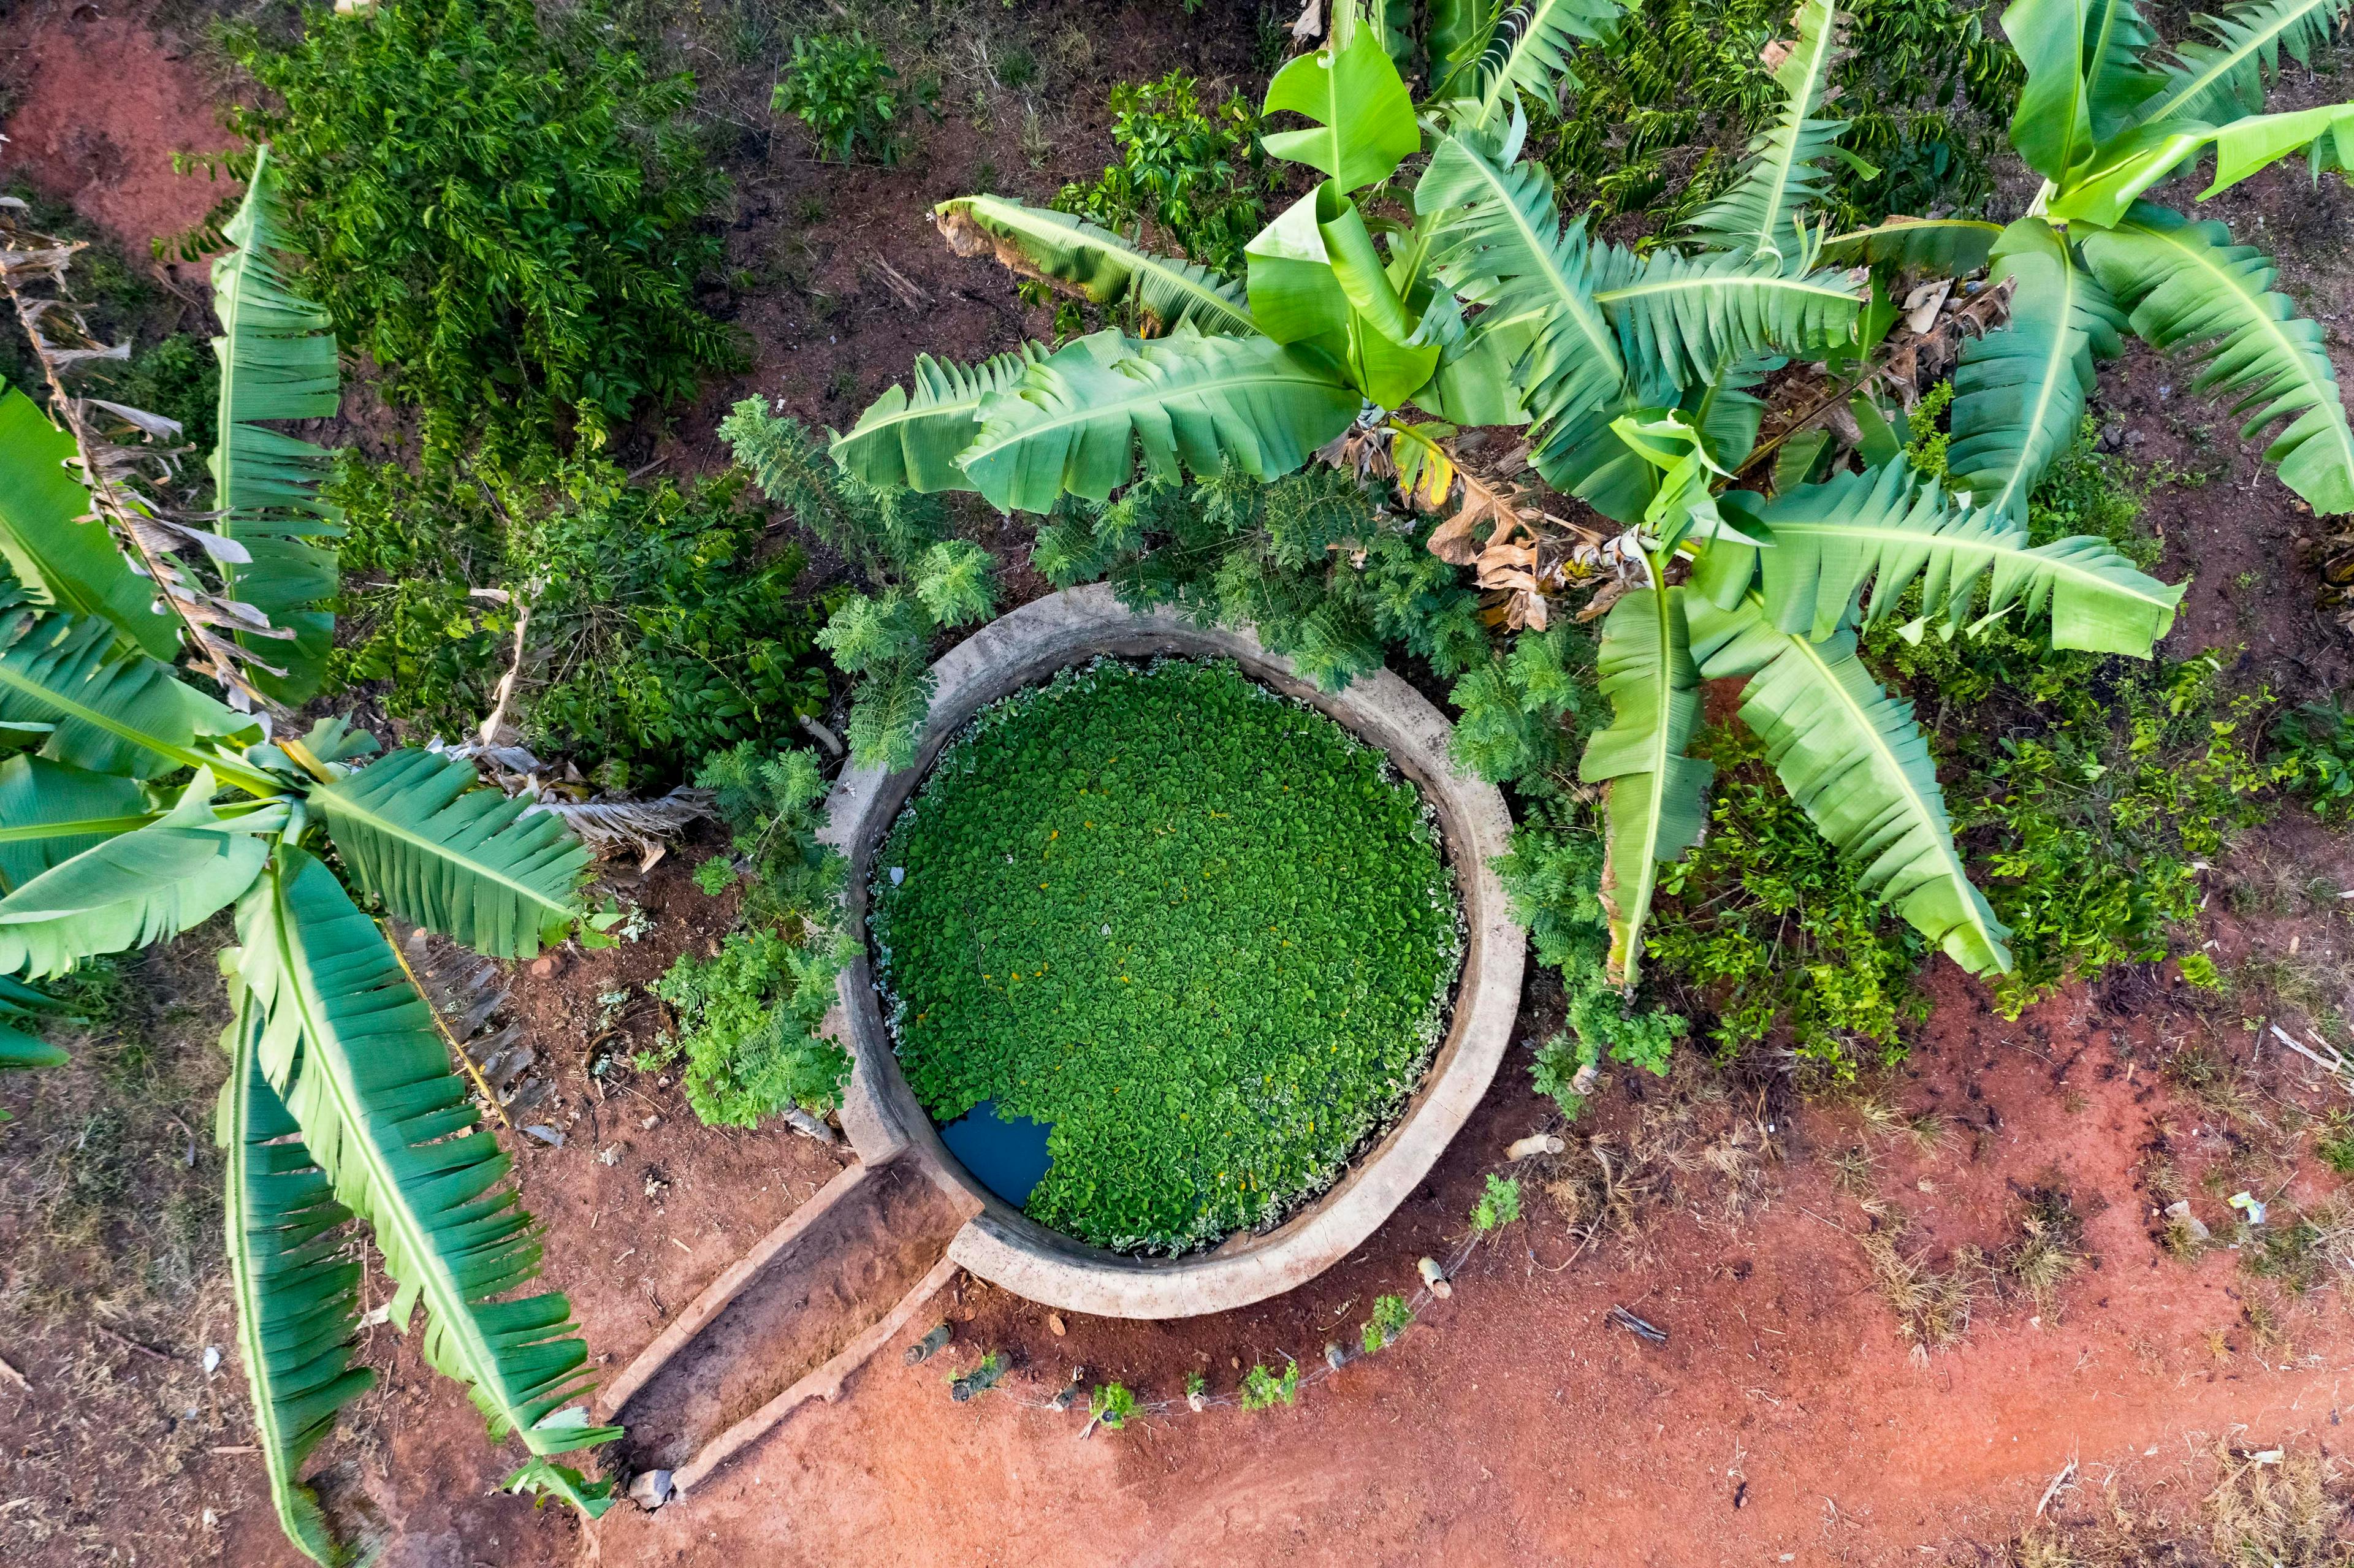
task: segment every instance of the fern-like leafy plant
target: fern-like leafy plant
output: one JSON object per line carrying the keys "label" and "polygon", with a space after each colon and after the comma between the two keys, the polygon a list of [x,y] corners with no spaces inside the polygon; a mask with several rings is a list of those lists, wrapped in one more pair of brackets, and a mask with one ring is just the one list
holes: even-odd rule
{"label": "fern-like leafy plant", "polygon": [[895,769],[910,765],[934,689],[928,661],[928,647],[938,632],[986,620],[995,606],[996,589],[987,552],[969,541],[947,537],[941,508],[898,476],[885,476],[879,484],[836,471],[797,421],[770,413],[758,397],[737,403],[719,431],[760,489],[858,569],[869,590],[840,603],[816,641],[857,684],[846,739],[857,765]]}

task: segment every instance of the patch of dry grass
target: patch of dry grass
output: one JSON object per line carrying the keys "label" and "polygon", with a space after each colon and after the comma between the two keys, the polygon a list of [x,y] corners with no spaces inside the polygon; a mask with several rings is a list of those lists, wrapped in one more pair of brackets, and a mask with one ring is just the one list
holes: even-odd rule
{"label": "patch of dry grass", "polygon": [[1967,1335],[1975,1310],[1995,1287],[1997,1275],[1980,1247],[1967,1245],[1953,1250],[1940,1265],[1933,1262],[1931,1250],[1926,1245],[1905,1251],[1902,1241],[1908,1224],[1901,1209],[1885,1204],[1871,1228],[1857,1237],[1882,1296],[1899,1320],[1899,1334],[1910,1343],[1912,1360],[1925,1365],[1931,1351],[1952,1348]]}
{"label": "patch of dry grass", "polygon": [[1718,1067],[1684,1055],[1663,1083],[1649,1086],[1620,1128],[1569,1138],[1565,1152],[1532,1160],[1530,1175],[1582,1246],[1606,1238],[1636,1245],[1658,1218],[1677,1210],[1711,1211],[1727,1220],[1744,1215],[1765,1197],[1767,1169],[1781,1154],[1754,1107],[1742,1104]]}
{"label": "patch of dry grass", "polygon": [[2006,1546],[2002,1560],[2018,1568],[2343,1568],[2354,1559],[2354,1485],[2338,1461],[2323,1456],[2218,1447],[2213,1457],[2215,1484],[2194,1510],[2170,1510],[2155,1495],[2128,1500],[2113,1479],[2098,1491],[2079,1491]]}

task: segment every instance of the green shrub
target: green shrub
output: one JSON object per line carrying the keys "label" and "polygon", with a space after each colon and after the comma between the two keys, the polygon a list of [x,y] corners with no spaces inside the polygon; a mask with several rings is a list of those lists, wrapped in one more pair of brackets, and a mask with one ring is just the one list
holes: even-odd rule
{"label": "green shrub", "polygon": [[[330,659],[330,676],[344,684],[377,681],[387,712],[452,737],[472,728],[488,711],[512,652],[516,599],[529,602],[532,617],[518,718],[532,744],[576,758],[611,787],[658,783],[691,774],[705,758],[822,710],[828,685],[815,640],[824,611],[796,594],[801,554],[766,544],[766,521],[740,476],[633,487],[608,462],[567,462],[547,484],[523,484],[471,465],[439,465],[415,475],[397,463],[373,464],[344,453],[326,495],[345,509],[343,642]],[[478,596],[473,589],[496,589],[513,599]]]}
{"label": "green shrub", "polygon": [[2041,736],[1999,736],[1962,779],[1957,825],[1985,850],[1988,901],[2011,927],[2016,969],[1995,984],[1999,1009],[2010,1018],[2070,979],[2092,980],[2115,965],[2159,961],[2179,948],[2194,958],[2200,895],[2197,863],[2216,859],[2236,832],[2264,819],[2266,773],[2251,752],[2269,695],[2262,691],[2226,696],[2220,688],[2220,659],[2211,651],[2179,662],[2165,660],[2113,670],[2104,694],[2116,716],[2057,724]]}
{"label": "green shrub", "polygon": [[1352,1151],[1394,1113],[1437,1045],[1461,948],[1448,874],[1419,797],[1382,758],[1321,715],[1246,682],[1230,664],[1171,661],[1143,672],[1107,661],[1061,674],[991,709],[946,753],[878,853],[875,906],[870,925],[904,1068],[919,1102],[944,1122],[991,1100],[999,1113],[1048,1124],[1052,1164],[1026,1203],[1031,1216],[1103,1246],[1180,1251],[1276,1217],[1338,1176]]}
{"label": "green shrub", "polygon": [[991,558],[978,544],[948,537],[945,514],[936,499],[907,489],[869,487],[838,469],[799,421],[770,413],[758,397],[737,403],[717,431],[731,446],[737,461],[771,502],[784,508],[860,575],[870,591],[841,595],[817,642],[856,683],[846,738],[854,762],[893,769],[910,766],[933,691],[928,649],[940,631],[985,620],[993,611],[997,597]]}
{"label": "green shrub", "polygon": [[1522,1193],[1518,1181],[1491,1172],[1487,1175],[1482,1193],[1470,1215],[1473,1231],[1483,1234],[1519,1220],[1522,1213]]}
{"label": "green shrub", "polygon": [[1611,936],[1598,894],[1604,851],[1601,836],[1578,808],[1563,800],[1538,802],[1513,831],[1509,852],[1492,863],[1518,918],[1530,929],[1539,963],[1561,969],[1565,995],[1565,1032],[1542,1044],[1532,1065],[1536,1088],[1575,1117],[1584,1103],[1573,1086],[1581,1069],[1606,1057],[1659,1075],[1665,1074],[1675,1041],[1689,1032],[1686,1019],[1670,1012],[1632,1005],[1606,972]]}
{"label": "green shrub", "polygon": [[895,131],[899,107],[898,95],[885,89],[898,74],[861,32],[830,33],[800,36],[771,94],[774,111],[797,115],[816,137],[822,155],[849,163],[860,145],[884,164],[896,162],[897,145]]}
{"label": "green shrub", "polygon": [[514,547],[513,577],[534,599],[532,633],[547,682],[530,694],[527,732],[558,748],[621,767],[613,783],[675,778],[717,752],[783,731],[825,705],[828,683],[816,652],[822,608],[795,596],[804,559],[798,548],[769,546],[765,517],[739,475],[649,486],[628,486],[609,464],[570,467],[567,493],[546,514],[529,522]]}
{"label": "green shrub", "polygon": [[1266,197],[1278,184],[1258,143],[1259,119],[1251,103],[1238,93],[1212,107],[1202,103],[1197,79],[1174,69],[1157,82],[1121,82],[1111,89],[1112,136],[1122,161],[1106,168],[1095,185],[1066,185],[1051,205],[1133,238],[1148,221],[1193,260],[1225,271],[1240,270],[1244,248],[1264,225]]}
{"label": "green shrub", "polygon": [[1285,1371],[1279,1377],[1270,1372],[1264,1364],[1256,1364],[1246,1373],[1239,1390],[1239,1406],[1246,1411],[1266,1410],[1278,1404],[1288,1407],[1296,1404],[1300,1373],[1297,1361],[1288,1361]]}
{"label": "green shrub", "polygon": [[1696,740],[1692,751],[1717,763],[1717,780],[1707,832],[1697,848],[1660,873],[1661,904],[1646,945],[1650,959],[1705,999],[1716,1016],[1709,1035],[1726,1054],[1764,1040],[1779,1025],[1787,1025],[1796,1053],[1845,1080],[1865,1064],[1902,1059],[1901,1025],[1925,1017],[1927,1007],[1912,982],[1925,948],[1910,927],[1860,885],[1855,872],[1818,832],[1765,761],[1763,744],[1748,729],[1710,726]]}
{"label": "green shrub", "polygon": [[333,603],[340,634],[327,663],[330,690],[376,682],[385,712],[454,739],[471,730],[488,712],[511,647],[514,611],[511,604],[472,595],[473,588],[503,589],[509,579],[505,514],[483,483],[446,466],[419,478],[397,463],[371,463],[346,448],[322,493],[345,514],[338,597]]}
{"label": "green shrub", "polygon": [[701,223],[726,189],[685,126],[695,84],[688,75],[656,77],[615,36],[595,3],[541,25],[531,0],[384,0],[363,17],[307,9],[301,37],[282,46],[247,26],[228,30],[228,48],[273,102],[232,109],[230,126],[248,140],[273,144],[292,236],[313,259],[304,285],[332,313],[345,351],[370,355],[387,373],[393,396],[422,408],[429,454],[454,457],[481,431],[497,451],[520,461],[567,421],[588,446],[642,405],[688,397],[701,371],[740,362],[734,338],[694,304],[696,279],[721,257],[719,236]]}
{"label": "green shrub", "polygon": [[1088,1408],[1092,1416],[1108,1430],[1119,1430],[1137,1412],[1137,1400],[1131,1390],[1118,1381],[1097,1386],[1090,1395]]}
{"label": "green shrub", "polygon": [[680,1031],[638,1059],[640,1070],[658,1070],[685,1059],[684,1087],[695,1114],[707,1125],[749,1127],[790,1106],[816,1114],[837,1106],[851,1068],[848,1055],[836,1043],[813,1037],[833,999],[839,963],[830,950],[798,948],[772,931],[737,931],[726,937],[719,954],[707,959],[684,954],[650,989],[677,1012]]}
{"label": "green shrub", "polygon": [[1391,1293],[1376,1297],[1370,1318],[1362,1327],[1362,1346],[1366,1354],[1375,1353],[1394,1342],[1414,1320],[1413,1311],[1402,1297]]}
{"label": "green shrub", "polygon": [[2317,815],[2341,821],[2354,814],[2354,716],[2338,698],[2301,705],[2280,717],[2272,731],[2274,776],[2292,793],[2308,800]]}

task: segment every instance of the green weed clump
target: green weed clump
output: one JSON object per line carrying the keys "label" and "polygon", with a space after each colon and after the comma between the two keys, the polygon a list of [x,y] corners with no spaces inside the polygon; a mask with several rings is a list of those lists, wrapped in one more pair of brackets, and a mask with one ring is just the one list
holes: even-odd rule
{"label": "green weed clump", "polygon": [[1111,89],[1112,136],[1122,161],[1107,168],[1095,185],[1066,184],[1052,204],[1058,210],[1073,213],[1133,238],[1149,221],[1195,262],[1227,271],[1241,268],[1244,248],[1264,224],[1267,196],[1277,185],[1259,143],[1259,119],[1250,101],[1238,93],[1211,106],[1203,103],[1197,79],[1174,70],[1157,81],[1119,83]]}
{"label": "green weed clump", "polygon": [[545,647],[546,684],[531,695],[529,732],[627,769],[614,783],[663,781],[735,745],[789,730],[797,718],[823,711],[829,683],[817,648],[824,610],[797,591],[805,559],[799,548],[770,546],[766,518],[741,475],[647,486],[624,484],[618,469],[581,464],[563,503],[522,533],[513,571],[533,599],[535,644]]}
{"label": "green weed clump", "polygon": [[1414,1321],[1414,1313],[1404,1298],[1394,1294],[1385,1294],[1376,1298],[1370,1319],[1362,1327],[1362,1347],[1370,1355],[1386,1348],[1396,1340]]}
{"label": "green weed clump", "polygon": [[886,88],[898,76],[881,52],[860,32],[843,34],[830,32],[800,36],[772,92],[772,110],[799,117],[817,140],[822,156],[848,163],[861,146],[877,161],[887,164],[896,162],[899,95]]}
{"label": "green weed clump", "polygon": [[349,448],[340,452],[323,495],[344,514],[339,595],[332,604],[340,633],[327,662],[329,690],[379,682],[386,712],[451,737],[467,733],[488,713],[511,644],[514,610],[512,601],[475,594],[476,588],[509,593],[506,512],[485,485],[445,466],[420,477],[397,462],[371,463]]}
{"label": "green weed clump", "polygon": [[1051,1167],[1027,1205],[1032,1216],[1100,1245],[1174,1253],[1276,1218],[1328,1182],[1411,1090],[1438,1037],[1462,947],[1448,873],[1417,794],[1380,757],[1320,715],[1257,687],[1227,663],[1172,662],[1143,670],[1103,661],[998,704],[948,751],[880,851],[872,930],[903,1064],[919,1100],[942,1122],[991,1099],[1000,1113],[1050,1124]]}
{"label": "green weed clump", "polygon": [[1520,1219],[1522,1213],[1522,1192],[1517,1179],[1505,1177],[1491,1172],[1487,1175],[1482,1193],[1472,1212],[1471,1225],[1475,1232],[1484,1234]]}
{"label": "green weed clump", "polygon": [[716,856],[698,868],[697,883],[716,895],[741,875],[746,885],[736,929],[708,960],[684,953],[651,989],[679,1013],[680,1032],[665,1035],[635,1064],[641,1070],[662,1070],[684,1058],[689,1103],[706,1124],[748,1126],[793,1106],[814,1115],[836,1107],[851,1064],[839,1044],[819,1033],[836,993],[837,977],[856,948],[842,927],[839,902],[845,865],[840,854],[817,840],[827,784],[813,752],[745,741],[713,757],[694,777],[733,832],[733,855]]}
{"label": "green weed clump", "polygon": [[1744,727],[1711,726],[1696,739],[1694,751],[1717,762],[1718,779],[1707,834],[1694,851],[1661,872],[1662,911],[1646,945],[1652,959],[1705,997],[1716,1018],[1707,1033],[1729,1054],[1787,1024],[1794,1050],[1840,1081],[1851,1079],[1861,1066],[1903,1058],[1902,1026],[1926,1017],[1926,1006],[1913,984],[1925,948],[1909,925],[1890,914],[1816,830],[1776,779],[1758,739]]}
{"label": "green weed clump", "polygon": [[1132,1391],[1120,1383],[1112,1382],[1097,1387],[1089,1397],[1089,1414],[1108,1430],[1119,1430],[1137,1414],[1138,1402]]}
{"label": "green weed clump", "polygon": [[2317,815],[2340,821],[2354,814],[2354,716],[2338,697],[2302,705],[2283,715],[2274,726],[2272,764],[2275,777],[2290,793],[2307,799]]}
{"label": "green weed clump", "polygon": [[230,127],[251,143],[272,143],[293,237],[312,259],[304,288],[332,313],[343,349],[368,355],[388,374],[391,394],[423,409],[428,453],[451,458],[482,440],[519,463],[567,428],[591,447],[640,407],[689,397],[701,372],[740,360],[734,336],[695,305],[696,280],[721,258],[719,236],[700,222],[726,190],[686,123],[694,79],[655,75],[617,38],[597,4],[542,23],[531,0],[383,0],[361,18],[308,8],[300,37],[282,45],[248,26],[227,31],[228,49],[268,97],[229,111]]}

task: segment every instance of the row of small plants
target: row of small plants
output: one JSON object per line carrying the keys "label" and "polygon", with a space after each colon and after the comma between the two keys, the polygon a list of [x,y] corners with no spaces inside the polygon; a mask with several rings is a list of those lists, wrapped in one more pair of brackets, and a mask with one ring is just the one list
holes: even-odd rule
{"label": "row of small plants", "polygon": [[[1100,1383],[1083,1393],[1079,1373],[1063,1389],[1042,1399],[1007,1392],[1007,1396],[1026,1408],[1061,1412],[1085,1408],[1092,1426],[1118,1431],[1133,1420],[1232,1407],[1249,1413],[1296,1405],[1303,1390],[1327,1379],[1353,1361],[1379,1354],[1396,1343],[1433,1301],[1452,1291],[1452,1281],[1479,1245],[1522,1218],[1522,1192],[1518,1179],[1493,1169],[1486,1174],[1466,1231],[1443,1263],[1425,1259],[1416,1287],[1408,1294],[1377,1294],[1352,1342],[1330,1341],[1311,1367],[1287,1353],[1279,1369],[1261,1361],[1243,1372],[1231,1393],[1213,1392],[1205,1373],[1189,1372],[1182,1397],[1150,1401],[1118,1380]],[[1002,1387],[1009,1367],[1002,1352],[985,1351],[971,1369],[946,1376],[952,1399],[960,1404]]]}
{"label": "row of small plants", "polygon": [[1258,687],[1226,662],[1162,661],[1144,669],[1102,660],[993,705],[943,755],[878,852],[870,927],[902,1065],[919,1101],[943,1124],[982,1104],[1048,1126],[1052,1164],[1025,1205],[1034,1218],[1091,1242],[1125,1250],[1182,1251],[1275,1219],[1329,1182],[1409,1094],[1437,1040],[1462,948],[1449,874],[1419,794],[1381,756],[1311,708]]}

